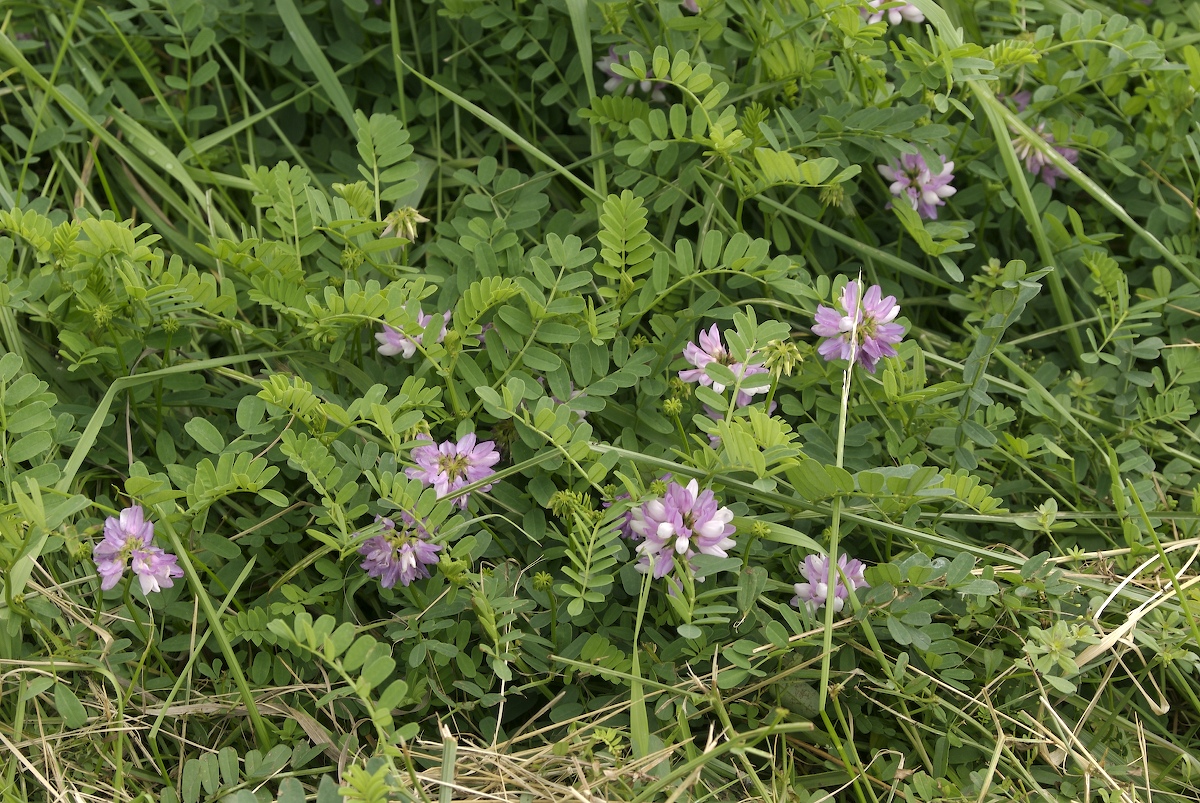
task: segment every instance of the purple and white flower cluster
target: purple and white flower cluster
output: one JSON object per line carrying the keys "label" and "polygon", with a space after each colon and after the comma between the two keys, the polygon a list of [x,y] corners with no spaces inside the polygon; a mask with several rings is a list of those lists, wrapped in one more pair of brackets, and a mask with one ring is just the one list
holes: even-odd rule
{"label": "purple and white flower cluster", "polygon": [[[383,331],[375,335],[376,340],[381,344],[378,348],[378,353],[387,356],[400,354],[406,359],[411,358],[416,352],[418,345],[423,345],[423,333],[410,338],[384,323]],[[434,319],[433,315],[424,313],[418,306],[417,323],[424,331]],[[444,322],[436,342],[441,343],[446,336],[447,328],[452,316],[452,312],[448,310],[443,315]]]}
{"label": "purple and white flower cluster", "polygon": [[415,580],[430,577],[429,567],[438,563],[442,545],[430,542],[431,537],[425,526],[408,513],[402,510],[400,517],[402,526],[398,528],[393,519],[376,516],[376,523],[383,523],[383,532],[366,540],[359,548],[358,553],[363,556],[362,567],[370,577],[378,577],[383,588],[392,588],[397,582],[406,587]]}
{"label": "purple and white flower cluster", "polygon": [[[710,386],[716,393],[723,393],[725,385],[712,379],[705,371],[706,366],[715,362],[728,367],[734,375],[743,379],[756,375],[765,374],[769,372],[763,363],[751,362],[737,362],[726,348],[722,340],[717,324],[713,324],[708,331],[701,330],[697,338],[698,342],[690,342],[685,346],[683,357],[695,367],[678,372],[680,379],[686,382],[697,382],[703,386]],[[746,387],[740,388],[735,402],[737,406],[745,406],[752,403],[754,394],[765,392],[769,386],[766,382],[759,384],[750,381]],[[746,356],[749,361],[756,356],[752,353]]]}
{"label": "purple and white flower cluster", "polygon": [[[910,3],[898,3],[893,0],[868,0],[865,7],[860,10],[861,17],[871,24],[882,21],[885,17],[890,25],[898,25],[905,21],[919,23],[925,20],[923,13],[915,6]],[[880,9],[885,5],[891,6],[890,8]]]}
{"label": "purple and white flower cluster", "polygon": [[[696,571],[692,558],[699,554],[728,558],[728,551],[736,546],[732,510],[720,505],[711,489],[700,490],[695,479],[684,485],[671,481],[661,497],[656,496],[633,508],[628,521],[629,536],[639,541],[635,551],[639,557],[637,570],[656,579],[667,577],[673,569]],[[812,613],[825,604],[831,604],[836,612],[841,612],[852,590],[869,587],[864,575],[865,565],[843,554],[838,560],[833,594],[829,592],[829,562],[826,556],[810,555],[799,566],[804,582],[794,584],[795,595],[791,601],[796,607],[805,606]]]}
{"label": "purple and white flower cluster", "polygon": [[736,545],[731,537],[736,529],[732,524],[733,514],[730,508],[719,506],[712,490],[699,491],[697,480],[692,479],[685,486],[672,481],[661,498],[652,498],[633,510],[629,528],[635,536],[643,539],[635,549],[640,556],[638,571],[651,574],[656,580],[666,576],[676,564],[677,555],[692,570],[691,559],[699,553],[722,557],[728,557],[727,551]]}
{"label": "purple and white flower cluster", "polygon": [[[449,440],[436,445],[430,440],[412,449],[411,456],[417,465],[404,470],[407,476],[434,487],[439,497],[452,496],[462,487],[485,479],[496,472],[491,468],[501,459],[493,441],[478,442],[475,433],[464,435],[459,441]],[[462,509],[466,508],[469,494],[457,495],[453,501]],[[492,487],[490,483],[478,489],[485,492]]]}
{"label": "purple and white flower cluster", "polygon": [[[794,584],[795,594],[791,602],[796,607],[805,606],[810,613],[829,603],[830,596],[828,583],[830,566],[828,556],[808,555],[800,565],[800,570],[806,581]],[[848,559],[844,553],[838,559],[832,605],[835,613],[842,610],[852,590],[869,587],[864,575],[864,565],[857,559]]]}
{"label": "purple and white flower cluster", "polygon": [[[1049,157],[1039,149],[1034,142],[1018,135],[1012,142],[1016,156],[1023,161],[1027,170],[1034,176],[1040,176],[1041,180],[1051,188],[1056,188],[1057,179],[1067,176],[1064,172],[1050,161]],[[1080,155],[1076,149],[1056,144],[1053,134],[1045,131],[1046,122],[1042,121],[1033,129],[1033,133],[1050,145],[1069,163],[1076,164]]]}
{"label": "purple and white flower cluster", "polygon": [[145,519],[143,508],[135,505],[122,510],[117,517],[109,517],[104,521],[104,539],[93,547],[93,557],[101,582],[101,590],[108,590],[114,587],[123,575],[128,562],[139,581],[143,594],[148,594],[172,587],[174,578],[182,578],[183,572],[177,564],[177,557],[151,544],[154,533],[154,523]]}
{"label": "purple and white flower cluster", "polygon": [[906,153],[898,161],[876,167],[880,174],[891,183],[889,189],[894,196],[907,199],[911,206],[923,219],[937,219],[937,207],[945,205],[945,200],[956,193],[956,189],[952,186],[954,162],[941,160],[940,166],[933,168],[920,154]]}
{"label": "purple and white flower cluster", "polygon": [[822,305],[818,306],[811,332],[827,340],[819,345],[818,352],[827,360],[842,359],[855,360],[873,374],[880,359],[898,355],[895,345],[901,341],[906,330],[902,325],[893,322],[901,310],[894,296],[883,297],[880,286],[872,284],[860,301],[861,284],[856,280],[850,280],[843,288],[838,310]]}

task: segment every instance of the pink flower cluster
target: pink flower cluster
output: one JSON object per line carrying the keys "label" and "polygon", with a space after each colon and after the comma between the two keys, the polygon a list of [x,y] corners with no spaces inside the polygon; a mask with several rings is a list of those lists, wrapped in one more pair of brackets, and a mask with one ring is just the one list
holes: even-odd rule
{"label": "pink flower cluster", "polygon": [[875,372],[878,361],[885,357],[896,356],[895,344],[900,343],[906,328],[893,322],[901,310],[894,296],[882,297],[881,286],[871,285],[860,303],[860,282],[851,280],[844,285],[838,309],[819,305],[811,332],[826,339],[817,349],[826,360],[843,359],[854,359],[871,373]]}
{"label": "pink flower cluster", "polygon": [[[406,359],[410,358],[415,354],[418,345],[422,345],[423,334],[417,334],[412,339],[384,323],[383,331],[375,335],[376,340],[381,344],[378,349],[378,353],[387,356],[400,354]],[[417,323],[423,330],[434,320],[433,315],[424,313],[418,306]],[[443,314],[444,322],[436,342],[441,343],[445,337],[452,315],[452,311],[447,311]]]}
{"label": "pink flower cluster", "polygon": [[[905,21],[919,23],[925,20],[923,13],[915,6],[910,3],[898,3],[894,0],[868,0],[865,7],[860,10],[861,17],[871,24],[879,22],[886,17],[889,25],[898,25]],[[881,10],[881,6],[892,6]]]}
{"label": "pink flower cluster", "polygon": [[173,587],[173,579],[182,577],[183,573],[177,564],[177,557],[151,544],[154,532],[153,522],[146,520],[141,506],[132,506],[121,510],[118,517],[108,517],[104,524],[104,538],[93,549],[93,559],[100,577],[102,590],[112,589],[124,574],[126,563],[130,564],[144,595]]}
{"label": "pink flower cluster", "polygon": [[[799,568],[806,582],[794,584],[795,595],[791,601],[794,606],[799,607],[803,604],[810,613],[829,603],[830,596],[828,583],[830,566],[828,556],[808,555]],[[869,587],[864,576],[864,565],[857,559],[848,559],[844,553],[837,559],[837,566],[840,571],[835,571],[835,582],[832,605],[836,613],[842,610],[852,590]]]}
{"label": "pink flower cluster", "polygon": [[631,532],[642,539],[636,550],[640,557],[638,570],[643,573],[649,572],[656,579],[666,576],[676,564],[677,555],[692,569],[691,560],[698,553],[727,558],[727,550],[735,546],[732,510],[719,506],[711,489],[700,491],[694,478],[684,486],[672,481],[661,498],[653,498],[633,510],[630,525]]}
{"label": "pink flower cluster", "polygon": [[429,566],[437,564],[442,545],[430,542],[431,536],[424,525],[406,512],[402,511],[400,515],[402,527],[398,529],[393,519],[376,516],[376,523],[383,523],[383,533],[369,538],[360,546],[358,553],[364,557],[362,567],[370,577],[378,577],[383,588],[392,588],[397,582],[406,587],[415,580],[430,577]]}
{"label": "pink flower cluster", "polygon": [[[736,362],[723,343],[717,324],[713,324],[708,331],[701,330],[697,338],[698,342],[689,342],[685,348],[682,356],[695,367],[678,372],[680,379],[686,382],[697,382],[703,386],[711,386],[716,393],[723,393],[725,385],[715,381],[706,374],[705,367],[714,362],[727,366],[735,376],[744,378],[769,372],[763,363],[746,363]],[[737,406],[745,406],[752,403],[754,394],[765,392],[769,386],[765,383],[759,384],[748,382],[746,387],[740,388],[735,402]],[[753,359],[754,355],[750,354],[747,359]]]}
{"label": "pink flower cluster", "polygon": [[[1033,142],[1023,137],[1018,136],[1013,139],[1012,143],[1016,156],[1024,161],[1026,169],[1034,176],[1039,176],[1045,184],[1052,188],[1056,187],[1057,179],[1065,177],[1065,173],[1055,165],[1050,160]],[[1074,164],[1078,161],[1079,155],[1078,150],[1056,144],[1053,134],[1045,131],[1046,124],[1043,120],[1033,130],[1034,134],[1038,135],[1068,162]]]}
{"label": "pink flower cluster", "polygon": [[[474,432],[466,435],[457,442],[449,440],[437,445],[431,440],[412,449],[411,456],[417,465],[404,470],[407,476],[434,487],[439,497],[451,496],[462,487],[482,480],[495,473],[491,467],[501,459],[493,441],[478,443]],[[453,501],[462,509],[466,508],[469,494],[457,495]],[[486,492],[492,486],[488,484],[479,489]]]}
{"label": "pink flower cluster", "polygon": [[880,174],[891,183],[889,189],[894,196],[906,199],[923,219],[937,219],[937,207],[945,205],[945,200],[956,193],[956,189],[952,186],[954,162],[941,160],[938,168],[931,167],[920,154],[906,153],[898,161],[876,167]]}

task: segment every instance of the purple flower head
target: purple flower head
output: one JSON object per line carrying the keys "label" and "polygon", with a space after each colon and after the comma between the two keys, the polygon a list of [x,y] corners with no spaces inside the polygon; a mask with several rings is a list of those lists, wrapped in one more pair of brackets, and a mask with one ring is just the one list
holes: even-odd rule
{"label": "purple flower head", "polygon": [[415,580],[430,577],[429,566],[437,564],[442,545],[430,542],[430,533],[423,524],[403,510],[400,515],[402,527],[398,528],[392,519],[376,516],[376,523],[382,523],[384,532],[366,540],[358,549],[358,553],[363,556],[362,568],[370,577],[378,577],[383,588],[392,588],[398,580],[402,586],[407,586]]}
{"label": "purple flower head", "polygon": [[[828,580],[829,576],[829,561],[828,556],[808,555],[799,567],[806,582],[794,584],[795,595],[791,601],[792,605],[799,607],[803,603],[811,613],[827,603],[829,596]],[[832,603],[835,612],[840,612],[843,608],[851,590],[869,587],[864,576],[864,565],[857,559],[848,560],[844,553],[836,561],[841,573],[835,572],[835,586]],[[850,587],[842,579],[843,574]]]}
{"label": "purple flower head", "polygon": [[[423,333],[418,334],[411,338],[385,324],[382,332],[375,334],[376,340],[381,344],[378,348],[378,353],[387,356],[400,354],[405,358],[411,358],[415,353],[418,345],[423,345]],[[418,306],[417,321],[423,331],[433,320],[433,315],[424,313]],[[444,322],[436,341],[441,344],[447,332],[447,326],[452,316],[452,311],[447,311],[443,314]]]}
{"label": "purple flower head", "polygon": [[727,550],[735,546],[735,541],[731,538],[736,528],[732,525],[733,513],[728,507],[719,507],[712,490],[699,491],[697,481],[693,479],[685,487],[671,481],[662,498],[653,498],[634,510],[630,527],[632,532],[643,539],[636,549],[641,557],[637,568],[641,573],[651,572],[655,579],[664,577],[674,565],[676,555],[689,562],[698,552],[719,557],[727,557]]}
{"label": "purple flower head", "polygon": [[[683,355],[695,368],[679,371],[679,378],[687,382],[697,382],[704,386],[711,386],[716,393],[723,393],[725,385],[713,381],[704,370],[708,364],[715,362],[728,366],[735,376],[748,377],[769,372],[763,363],[749,363],[745,364],[736,362],[724,346],[717,324],[714,323],[708,331],[701,330],[697,338],[698,344],[690,341],[685,347]],[[760,386],[740,389],[736,399],[736,406],[745,406],[751,403],[753,395],[767,390],[767,384]],[[751,359],[756,355],[752,353],[747,357]]]}
{"label": "purple flower head", "polygon": [[[919,23],[925,20],[923,13],[915,6],[909,3],[898,4],[893,0],[868,0],[866,4],[867,8],[860,8],[860,15],[870,24],[879,22],[886,17],[890,25],[898,25],[905,21]],[[880,10],[884,4],[894,6],[888,9]]]}
{"label": "purple flower head", "polygon": [[937,170],[932,169],[920,154],[903,154],[898,162],[877,166],[878,170],[891,184],[889,189],[894,196],[906,198],[922,218],[937,219],[937,207],[945,205],[945,199],[955,194],[956,189],[950,185],[954,178],[953,170],[954,162],[943,162]]}
{"label": "purple flower head", "polygon": [[[434,487],[439,497],[449,496],[464,486],[480,481],[495,473],[491,467],[501,459],[493,441],[477,443],[476,434],[472,433],[465,436],[456,443],[449,440],[437,445],[430,441],[412,449],[411,457],[418,464],[405,470],[407,476]],[[468,494],[460,494],[452,501],[464,510],[467,505]],[[490,483],[478,489],[485,492],[492,487]]]}
{"label": "purple flower head", "polygon": [[[1035,176],[1039,176],[1052,189],[1056,187],[1057,179],[1067,175],[1050,161],[1048,157],[1029,140],[1017,135],[1011,142],[1018,158],[1023,160],[1028,171]],[[1044,132],[1046,124],[1044,120],[1032,130],[1070,163],[1074,164],[1078,161],[1079,155],[1076,149],[1054,144],[1055,140],[1052,133]]]}
{"label": "purple flower head", "polygon": [[[595,62],[595,67],[608,77],[604,85],[604,89],[609,92],[615,92],[628,80],[617,74],[612,68],[612,64],[626,64],[627,58],[617,55],[615,47],[610,46],[608,54]],[[648,94],[653,102],[666,102],[666,97],[663,91],[665,83],[652,81],[654,77],[652,69],[647,69],[646,79],[639,82],[630,80],[626,87],[625,94],[629,95],[633,93],[636,85],[644,93]]]}
{"label": "purple flower head", "polygon": [[894,296],[883,297],[880,286],[872,284],[859,304],[860,283],[852,279],[843,287],[839,310],[822,305],[818,307],[812,331],[818,337],[829,338],[819,345],[818,352],[827,360],[854,358],[870,372],[874,373],[879,359],[897,355],[895,344],[900,343],[906,328],[893,322],[901,310]]}
{"label": "purple flower head", "polygon": [[131,562],[133,571],[138,577],[143,593],[147,594],[173,586],[173,578],[183,577],[183,573],[177,564],[177,557],[151,545],[154,531],[153,523],[145,519],[143,509],[138,505],[121,510],[118,517],[107,517],[104,526],[104,539],[93,547],[93,558],[102,581],[101,590],[108,590],[114,587],[122,576],[127,562]]}
{"label": "purple flower head", "polygon": [[681,5],[687,11],[693,14],[699,14],[699,8],[697,0],[682,0]]}
{"label": "purple flower head", "polygon": [[[618,527],[618,535],[623,538],[631,540],[635,540],[641,536],[633,531],[632,526],[634,511],[638,508],[630,508],[625,514],[621,523]],[[606,509],[611,507],[615,502],[630,500],[631,496],[627,491],[617,495],[610,501],[602,501],[602,507]],[[659,478],[658,482],[664,485],[671,480],[672,474],[668,472]]]}

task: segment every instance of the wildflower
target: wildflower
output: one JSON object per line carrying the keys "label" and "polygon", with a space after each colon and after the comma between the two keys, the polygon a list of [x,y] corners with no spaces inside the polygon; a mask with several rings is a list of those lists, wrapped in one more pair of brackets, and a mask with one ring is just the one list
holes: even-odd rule
{"label": "wildflower", "polygon": [[398,580],[402,586],[407,586],[415,580],[430,577],[429,566],[437,564],[442,545],[430,542],[430,534],[423,524],[403,510],[400,515],[402,526],[399,530],[392,519],[376,516],[375,521],[383,524],[383,532],[366,540],[357,551],[364,557],[362,568],[371,577],[378,577],[383,588],[392,588]]}
{"label": "wildflower", "polygon": [[[634,512],[637,508],[627,510],[618,528],[618,533],[620,537],[630,540],[635,540],[640,537],[632,528]],[[612,497],[611,501],[602,500],[601,505],[604,509],[610,508],[615,502],[628,500],[632,497],[627,491]],[[665,491],[666,484],[672,479],[672,474],[668,472],[651,484],[650,491],[654,492],[656,486]]]}
{"label": "wildflower", "polygon": [[[1026,168],[1032,175],[1039,176],[1051,189],[1055,188],[1057,180],[1067,175],[1050,161],[1048,157],[1030,140],[1018,135],[1011,142],[1018,158],[1024,160]],[[1044,131],[1046,124],[1044,120],[1033,129],[1033,133],[1040,137],[1070,163],[1075,164],[1079,157],[1078,151],[1072,148],[1056,145],[1053,134]]]}
{"label": "wildflower", "polygon": [[[726,349],[721,338],[717,324],[713,324],[708,331],[701,330],[697,338],[699,345],[690,341],[684,349],[683,355],[695,368],[679,371],[679,378],[686,382],[698,382],[702,385],[711,387],[717,393],[723,393],[725,385],[712,380],[704,370],[707,365],[713,362],[728,366],[735,375],[743,378],[769,372],[763,363],[737,363]],[[736,401],[737,406],[745,406],[751,403],[754,394],[766,391],[767,385],[740,389]],[[747,359],[752,359],[755,355],[750,353]]]}
{"label": "wildflower", "polygon": [[[625,78],[617,74],[612,68],[612,64],[624,64],[625,58],[617,55],[615,47],[610,47],[608,54],[595,62],[596,68],[609,77],[604,85],[604,89],[609,92],[615,92],[626,82]],[[625,95],[633,94],[635,83],[642,92],[649,94],[651,100],[655,102],[665,102],[666,98],[664,93],[665,83],[653,81],[654,76],[652,68],[646,71],[646,79],[639,82],[631,82],[627,85]]]}
{"label": "wildflower", "polygon": [[[480,481],[495,473],[491,467],[499,461],[500,457],[493,441],[478,443],[474,433],[469,433],[455,443],[449,440],[435,446],[431,440],[412,449],[411,456],[418,466],[405,469],[406,476],[433,486],[439,497],[449,496],[464,486]],[[464,510],[467,505],[468,494],[461,494],[452,501]],[[487,491],[493,486],[489,483],[478,490]]]}
{"label": "wildflower", "polygon": [[699,8],[697,0],[682,0],[681,5],[687,11],[693,14],[699,14]]}
{"label": "wildflower", "polygon": [[386,228],[380,234],[381,239],[390,235],[406,239],[411,242],[417,239],[416,224],[429,222],[429,219],[420,214],[415,208],[407,206],[395,210],[385,217]]}
{"label": "wildflower", "polygon": [[108,590],[114,587],[123,574],[127,561],[131,563],[133,571],[137,576],[143,593],[147,594],[173,586],[173,578],[183,577],[183,573],[177,564],[177,557],[151,544],[154,531],[153,523],[145,519],[143,509],[138,505],[121,510],[118,517],[107,517],[104,526],[104,539],[93,547],[93,558],[102,581],[101,590]]}
{"label": "wildflower", "polygon": [[912,207],[922,218],[937,219],[937,207],[946,204],[944,199],[956,194],[956,189],[950,185],[954,178],[953,170],[954,162],[943,162],[935,172],[920,154],[903,154],[898,162],[877,166],[878,170],[891,184],[889,189],[894,196],[907,198]]}
{"label": "wildflower", "polygon": [[[860,8],[860,14],[870,24],[880,22],[886,15],[889,25],[898,25],[905,21],[919,23],[925,20],[923,13],[915,6],[909,3],[897,3],[893,0],[868,0],[866,4],[869,8]],[[885,4],[894,6],[883,10],[879,8]]]}
{"label": "wildflower", "polygon": [[[418,345],[423,345],[423,331],[433,321],[433,315],[424,313],[418,306],[417,324],[422,330],[422,334],[418,334],[411,338],[385,324],[382,332],[375,334],[376,340],[381,344],[378,349],[379,353],[386,356],[400,354],[405,358],[411,358],[415,353]],[[435,342],[440,343],[444,340],[447,332],[447,326],[452,316],[452,311],[447,310],[443,315],[444,323]]]}
{"label": "wildflower", "polygon": [[841,311],[822,305],[818,307],[812,332],[820,337],[827,338],[818,348],[818,352],[827,360],[854,358],[871,373],[875,372],[876,365],[881,358],[897,355],[895,344],[900,342],[905,332],[905,327],[891,322],[898,316],[900,308],[894,296],[881,297],[882,291],[878,285],[871,285],[859,305],[860,283],[853,279],[844,286],[840,302]]}
{"label": "wildflower", "polygon": [[[792,605],[798,607],[803,603],[811,613],[827,603],[829,596],[828,582],[830,569],[828,556],[808,555],[799,567],[802,574],[807,582],[794,584],[795,595],[791,601]],[[835,573],[835,585],[832,604],[835,612],[840,612],[843,608],[851,590],[869,587],[864,576],[864,565],[857,559],[848,560],[844,553],[837,559],[837,565],[840,571]]]}
{"label": "wildflower", "polygon": [[653,498],[634,510],[630,527],[632,532],[644,539],[636,548],[641,557],[637,570],[644,573],[650,572],[655,579],[664,577],[675,563],[674,558],[677,554],[689,562],[698,552],[719,557],[727,557],[727,550],[735,546],[735,541],[730,537],[735,531],[732,511],[726,507],[719,507],[712,490],[699,491],[697,481],[693,479],[683,486],[671,481],[662,498]]}

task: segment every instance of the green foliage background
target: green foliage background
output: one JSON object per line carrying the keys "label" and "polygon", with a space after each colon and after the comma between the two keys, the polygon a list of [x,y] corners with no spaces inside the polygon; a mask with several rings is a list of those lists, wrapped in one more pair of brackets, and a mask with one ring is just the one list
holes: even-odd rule
{"label": "green foliage background", "polygon": [[[673,2],[329,0],[80,1],[5,5],[0,28],[0,728],[4,801],[49,800],[69,791],[109,800],[449,800],[473,782],[479,795],[551,797],[573,787],[610,799],[1086,800],[1196,798],[1200,607],[1195,587],[1200,196],[1200,10],[1191,2],[917,2],[926,24],[870,25],[843,0],[702,1],[695,16]],[[674,595],[644,582],[618,529],[629,506],[656,493],[664,473],[710,486],[736,514],[738,548]],[[858,272],[900,298],[908,338],[875,376],[857,373],[842,417],[842,369],[816,356],[811,314]],[[146,506],[186,576],[159,596],[100,591],[90,553],[105,517],[133,502]],[[501,445],[496,486],[461,512],[402,473],[417,436],[460,437],[472,431]],[[770,355],[774,415],[677,382],[683,345],[716,321],[734,352]],[[433,578],[386,591],[360,570],[356,547],[401,508],[427,519],[447,548]],[[789,605],[800,559],[834,545],[871,565],[869,590],[833,626]],[[876,168],[906,151],[954,161],[956,195],[928,222],[892,198]],[[1039,125],[1080,160],[1040,147],[1064,176],[1054,188],[1029,175],[1017,153]],[[377,355],[373,336],[385,323],[415,337],[419,311],[435,314],[412,361]],[[543,779],[488,786],[477,749]],[[593,64],[614,46],[626,81],[611,93]],[[393,235],[407,206],[426,217],[412,240]],[[434,343],[443,309],[454,313],[444,342]]]}

